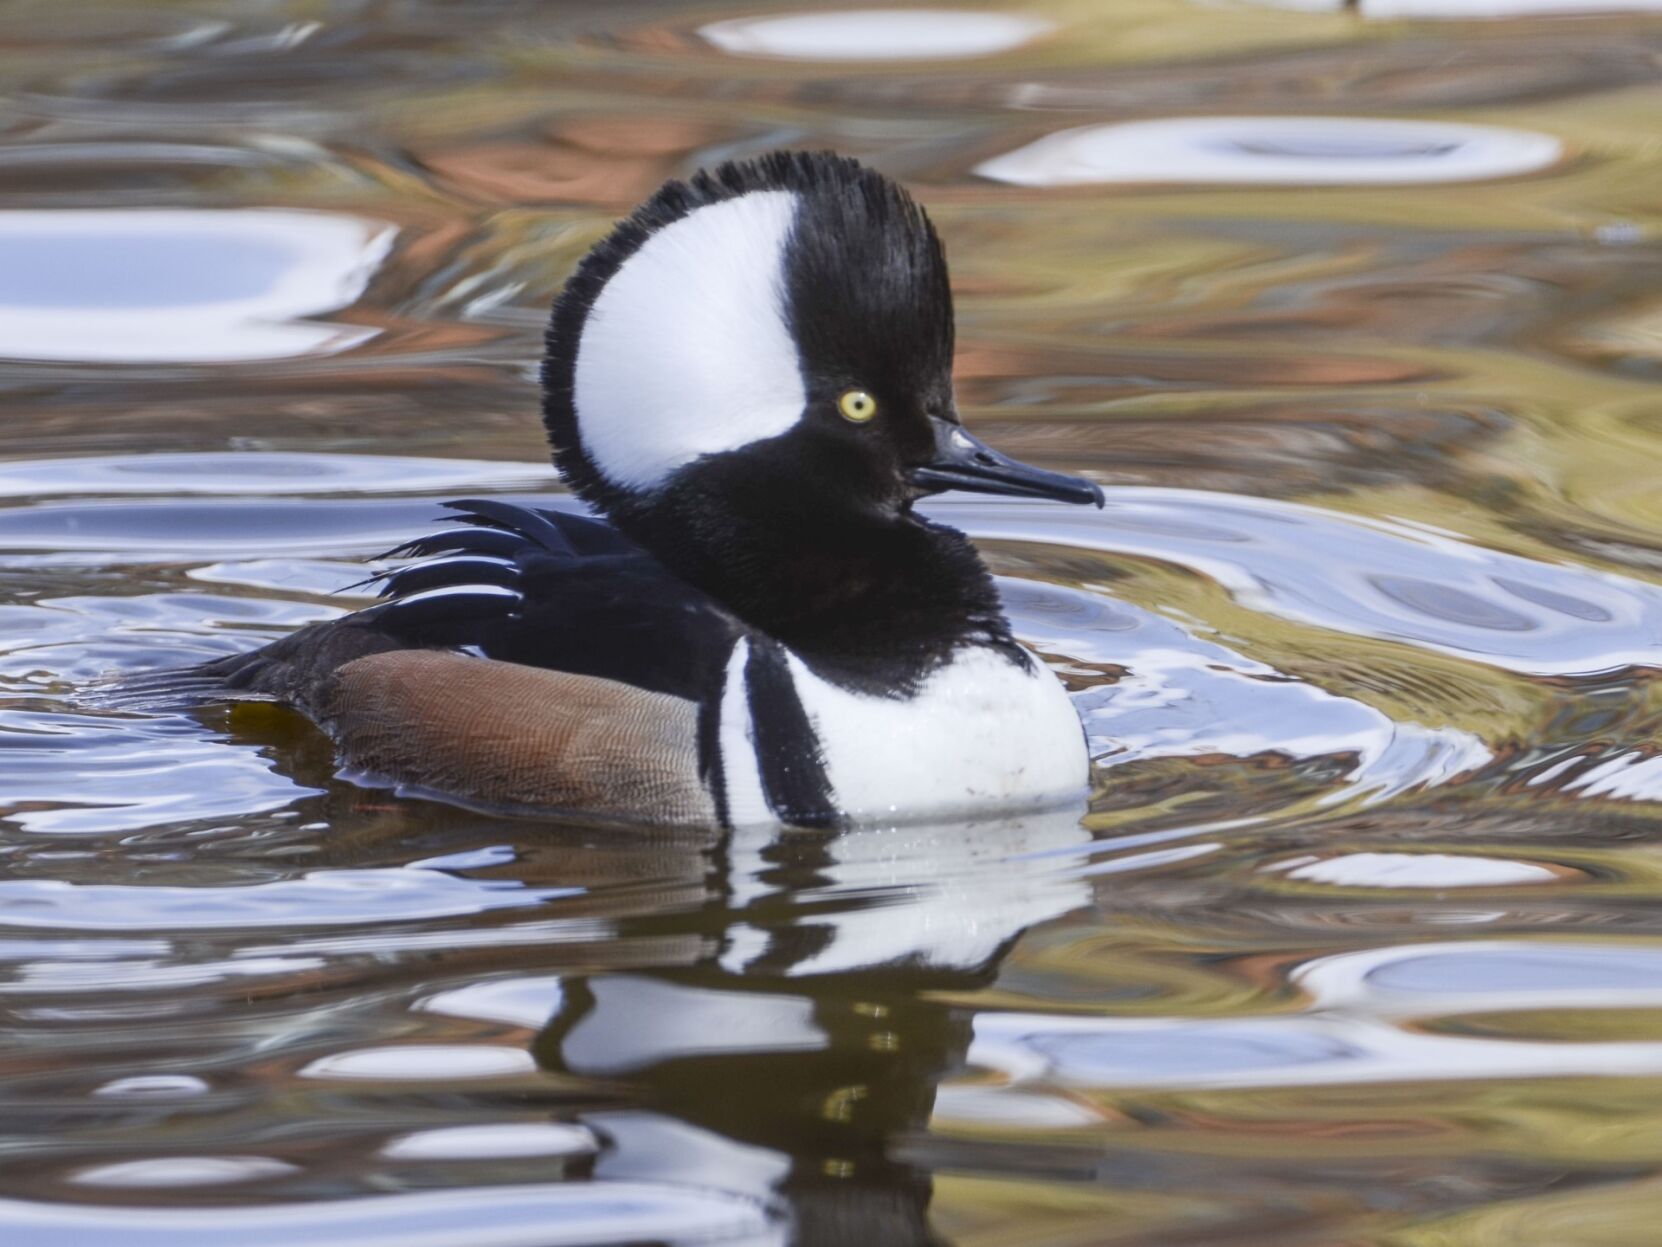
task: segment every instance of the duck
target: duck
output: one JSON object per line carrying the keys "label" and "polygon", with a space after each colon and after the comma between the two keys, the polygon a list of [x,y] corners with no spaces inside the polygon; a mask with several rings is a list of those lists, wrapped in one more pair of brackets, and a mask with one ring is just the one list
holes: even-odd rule
{"label": "duck", "polygon": [[492,812],[552,814],[654,826],[825,828],[1050,809],[1082,800],[1091,770],[1083,726],[1058,676],[1014,637],[992,576],[967,536],[916,511],[918,501],[949,490],[1101,506],[1105,495],[1089,480],[1029,466],[992,449],[964,427],[953,398],[954,312],[944,247],[929,217],[901,185],[854,159],[825,152],[777,152],[668,181],[588,252],[553,303],[541,369],[542,414],[557,471],[588,513],[480,497],[446,503],[450,522],[387,553],[397,563],[372,575],[376,604],[147,684],[199,700],[277,702],[301,712],[331,737],[344,777]]}

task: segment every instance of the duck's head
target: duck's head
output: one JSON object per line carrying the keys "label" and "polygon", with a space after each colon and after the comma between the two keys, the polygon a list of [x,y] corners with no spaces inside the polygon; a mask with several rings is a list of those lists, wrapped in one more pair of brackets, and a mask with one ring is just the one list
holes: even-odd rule
{"label": "duck's head", "polygon": [[900,186],[850,159],[827,154],[780,153],[668,183],[589,253],[555,304],[544,367],[545,418],[559,469],[578,493],[625,524],[671,504],[683,516],[715,501],[747,523],[810,521],[821,528],[902,519],[917,498],[952,488],[1101,505],[1101,491],[1087,481],[1022,465],[988,448],[961,427],[952,391],[953,311],[943,250],[929,219]]}

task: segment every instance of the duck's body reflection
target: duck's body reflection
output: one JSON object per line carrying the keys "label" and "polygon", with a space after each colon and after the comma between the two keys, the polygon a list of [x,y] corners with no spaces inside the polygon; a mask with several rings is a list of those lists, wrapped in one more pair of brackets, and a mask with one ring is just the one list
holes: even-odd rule
{"label": "duck's body reflection", "polygon": [[[581,1116],[607,1143],[595,1176],[680,1182],[750,1195],[778,1211],[780,1243],[871,1246],[944,1243],[929,1226],[931,1175],[904,1158],[904,1143],[927,1126],[938,1081],[961,1063],[970,1039],[970,1018],[930,994],[990,982],[1003,954],[1026,927],[1085,903],[1088,885],[1065,871],[1066,850],[1090,839],[1074,811],[978,825],[847,832],[834,838],[792,835],[753,841],[740,832],[715,850],[706,907],[681,913],[704,952],[683,965],[566,979],[557,1011],[533,1044],[536,1058],[547,1070],[627,1090],[629,1107],[600,1109]],[[642,919],[662,932],[667,918]]]}

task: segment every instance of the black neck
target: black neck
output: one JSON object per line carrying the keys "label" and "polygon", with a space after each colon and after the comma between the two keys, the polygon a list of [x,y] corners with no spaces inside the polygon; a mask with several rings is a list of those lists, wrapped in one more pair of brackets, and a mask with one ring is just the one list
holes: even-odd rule
{"label": "black neck", "polygon": [[748,625],[786,645],[822,677],[860,691],[890,695],[910,693],[957,648],[975,643],[996,648],[1020,664],[1027,659],[1012,639],[993,580],[969,540],[956,530],[929,523],[908,510],[858,517],[839,515],[832,522],[809,500],[799,506],[783,505],[775,494],[747,508],[744,493],[723,485],[710,490],[693,484],[614,509],[614,520],[676,573],[721,602]]}

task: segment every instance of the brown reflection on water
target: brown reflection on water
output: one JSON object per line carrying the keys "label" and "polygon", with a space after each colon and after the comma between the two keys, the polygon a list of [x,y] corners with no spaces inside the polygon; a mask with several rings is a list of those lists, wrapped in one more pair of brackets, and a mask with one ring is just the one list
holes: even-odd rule
{"label": "brown reflection on water", "polygon": [[581,119],[552,127],[537,141],[471,143],[458,149],[432,152],[423,161],[442,181],[486,202],[584,204],[624,211],[656,189],[661,182],[683,171],[689,158],[725,137],[717,126],[692,120],[675,121],[659,117]]}

